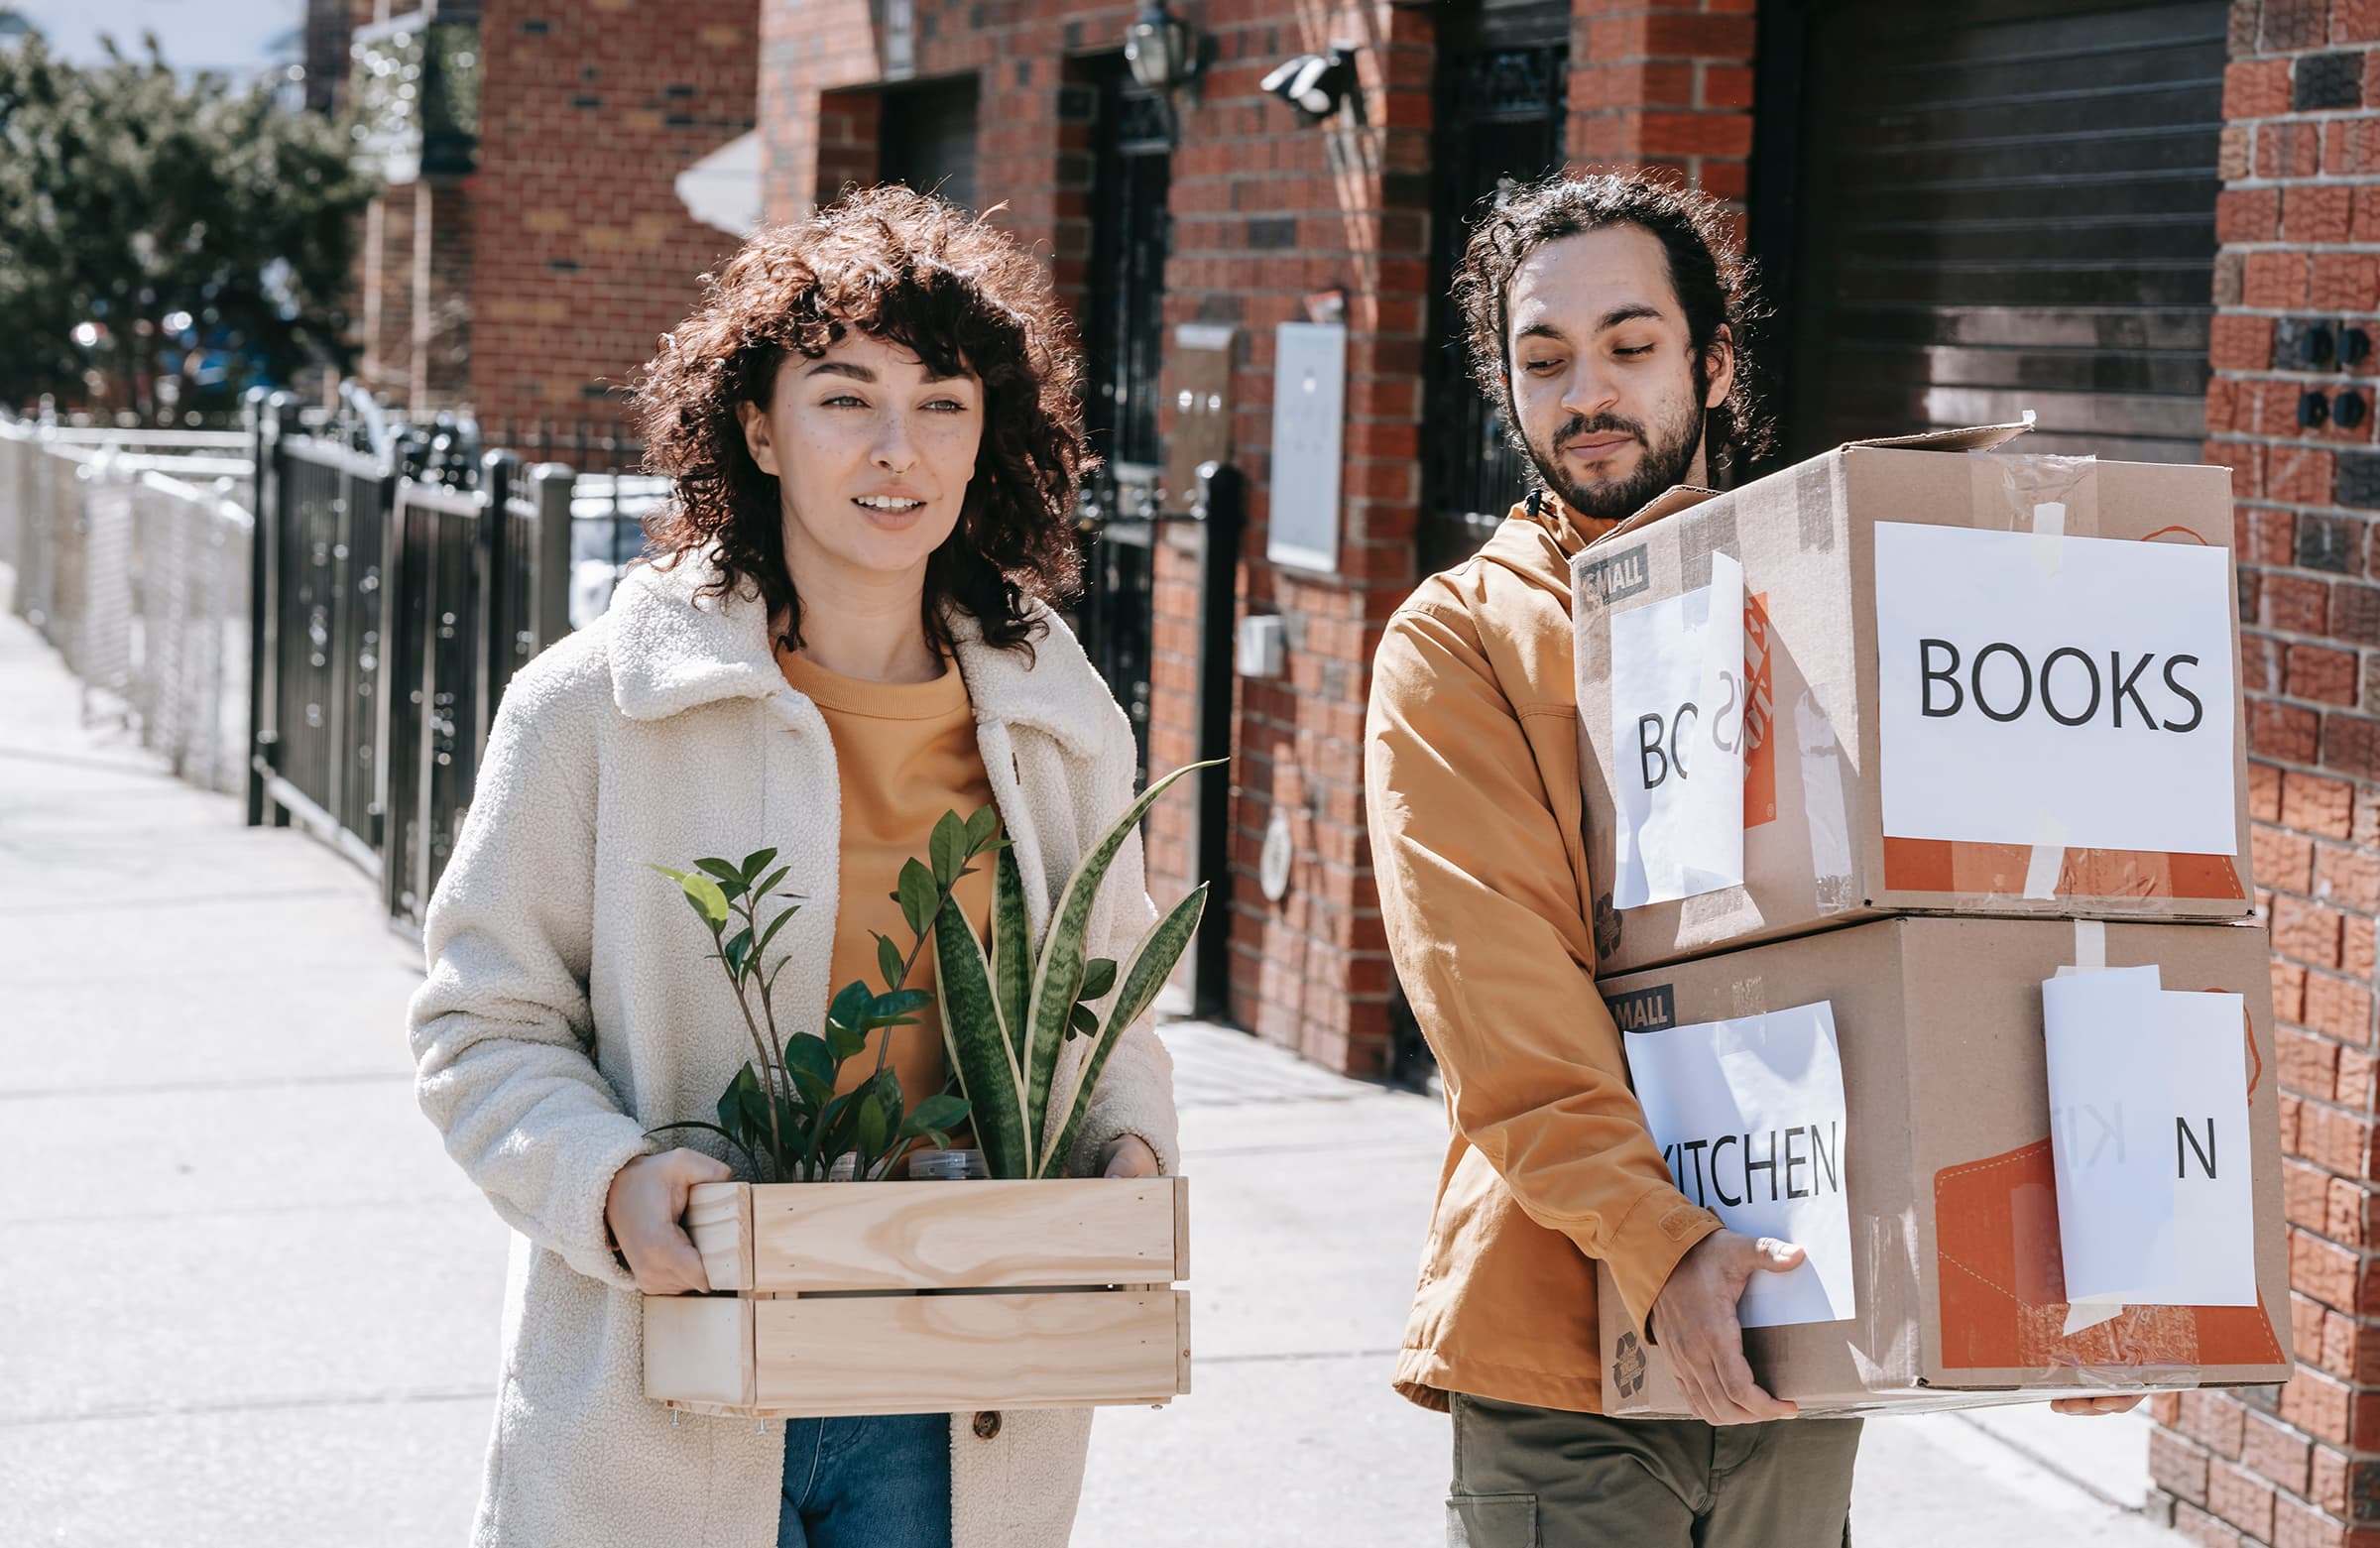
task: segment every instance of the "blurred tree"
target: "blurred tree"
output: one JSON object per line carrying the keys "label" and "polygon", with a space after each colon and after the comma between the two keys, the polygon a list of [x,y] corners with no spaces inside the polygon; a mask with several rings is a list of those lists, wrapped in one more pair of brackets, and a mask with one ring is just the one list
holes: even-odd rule
{"label": "blurred tree", "polygon": [[254,379],[284,384],[309,360],[346,365],[344,298],[350,286],[358,216],[375,191],[371,174],[357,165],[348,131],[317,115],[290,112],[276,101],[270,81],[239,92],[211,72],[183,81],[161,59],[153,36],[138,60],[107,45],[108,62],[87,69],[60,60],[36,34],[0,50],[0,403],[26,403],[46,392],[155,417],[159,363],[197,352],[213,390],[229,400]]}

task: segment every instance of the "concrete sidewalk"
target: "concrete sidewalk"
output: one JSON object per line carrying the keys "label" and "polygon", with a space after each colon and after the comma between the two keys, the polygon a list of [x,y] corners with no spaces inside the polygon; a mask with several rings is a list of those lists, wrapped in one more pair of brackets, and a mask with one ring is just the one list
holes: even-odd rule
{"label": "concrete sidewalk", "polygon": [[[290,830],[245,831],[235,802],[178,785],[121,734],[78,730],[74,683],[18,621],[0,614],[0,1544],[252,1548],[458,1544],[467,1531],[491,1410],[506,1231],[445,1156],[412,1102],[401,1012],[418,974],[417,947],[384,925],[365,880],[327,849]],[[1088,1545],[1292,1544],[1422,1545],[1444,1542],[1445,1421],[1397,1400],[1385,1386],[1444,1134],[1435,1101],[1333,1077],[1226,1028],[1172,1025],[1193,1194],[1196,1391],[1169,1409],[1103,1413],[1076,1541]],[[1864,1542],[2172,1544],[2176,1539],[2034,1462],[2020,1446],[2046,1447],[2107,1496],[2138,1498],[2144,1444],[2137,1422],[1999,1421],[2018,1445],[1958,1415],[1871,1425],[1854,1512]]]}

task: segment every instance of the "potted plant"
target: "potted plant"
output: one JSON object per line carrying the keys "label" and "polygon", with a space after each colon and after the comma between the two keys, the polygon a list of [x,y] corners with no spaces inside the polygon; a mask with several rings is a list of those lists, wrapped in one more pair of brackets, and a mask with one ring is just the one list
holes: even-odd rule
{"label": "potted plant", "polygon": [[[770,851],[663,872],[685,892],[731,981],[754,1055],[719,1101],[717,1119],[663,1127],[717,1132],[740,1155],[752,1180],[696,1187],[686,1220],[714,1294],[646,1298],[647,1395],[692,1411],[784,1417],[1167,1401],[1188,1387],[1187,1253],[1185,1180],[1067,1178],[1064,1168],[1115,1041],[1149,1008],[1196,930],[1208,891],[1203,885],[1154,923],[1122,964],[1087,954],[1091,906],[1117,853],[1157,797],[1202,763],[1157,779],[1092,847],[1062,891],[1041,941],[1032,940],[1018,866],[990,809],[938,822],[923,860],[907,861],[892,894],[913,937],[906,948],[878,937],[882,993],[856,981],[835,995],[822,1031],[781,1036],[769,1002],[783,960],[769,949],[799,900],[774,893],[786,874]],[[929,939],[936,953],[945,1047],[957,1087],[908,1106],[882,1049],[867,1081],[838,1094],[839,1072],[876,1030],[907,1023],[936,997],[907,983]],[[991,1181],[888,1181],[901,1155],[920,1140],[942,1145],[962,1123],[972,1124]],[[952,894],[987,857],[995,868],[991,939],[983,940]],[[1076,1035],[1093,1039],[1074,1086],[1055,1090],[1060,1048]],[[853,1183],[815,1188],[848,1155]]]}

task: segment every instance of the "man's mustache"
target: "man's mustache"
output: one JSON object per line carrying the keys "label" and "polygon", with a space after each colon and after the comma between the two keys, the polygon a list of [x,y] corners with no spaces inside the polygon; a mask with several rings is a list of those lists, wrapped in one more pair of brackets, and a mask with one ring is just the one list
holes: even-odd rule
{"label": "man's mustache", "polygon": [[1590,435],[1625,434],[1643,444],[1648,444],[1642,427],[1639,423],[1611,415],[1602,415],[1591,419],[1586,417],[1574,415],[1559,430],[1554,439],[1554,449],[1557,455],[1567,449],[1572,442]]}

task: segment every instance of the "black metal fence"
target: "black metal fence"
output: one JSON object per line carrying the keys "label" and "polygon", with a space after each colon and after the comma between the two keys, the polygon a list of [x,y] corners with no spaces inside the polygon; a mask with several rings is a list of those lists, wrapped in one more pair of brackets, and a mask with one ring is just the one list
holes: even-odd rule
{"label": "black metal fence", "polygon": [[470,441],[449,429],[385,426],[356,417],[307,434],[288,394],[250,400],[257,471],[251,606],[253,739],[247,796],[250,824],[302,822],[378,878],[390,916],[417,925],[468,808],[493,710],[516,668],[569,630],[574,472],[559,464],[527,465],[509,450],[472,456]]}

